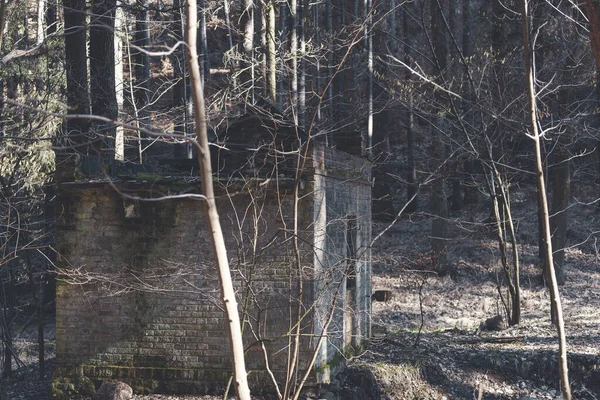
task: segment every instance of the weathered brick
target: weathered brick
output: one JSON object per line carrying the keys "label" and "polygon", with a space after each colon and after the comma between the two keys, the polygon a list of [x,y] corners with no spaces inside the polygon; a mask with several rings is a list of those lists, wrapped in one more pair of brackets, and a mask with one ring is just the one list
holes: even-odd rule
{"label": "weathered brick", "polygon": [[[57,219],[57,247],[64,267],[79,269],[105,278],[80,287],[60,280],[57,287],[56,377],[67,376],[81,366],[78,372],[97,379],[111,377],[127,379],[188,380],[214,387],[225,384],[231,367],[227,327],[218,305],[220,297],[211,244],[201,203],[190,200],[170,200],[160,203],[138,202],[139,218],[125,219],[123,198],[107,184],[82,184],[62,183],[58,191],[58,208],[66,210]],[[370,240],[370,166],[366,161],[332,149],[315,146],[300,207],[300,239],[302,272],[305,278],[303,303],[307,306],[317,300],[317,305],[302,323],[304,333],[318,335],[332,295],[320,293],[337,285],[324,285],[327,279],[335,283],[344,268],[347,257],[347,226],[349,218],[356,218],[356,250],[365,249]],[[268,339],[278,338],[289,330],[289,296],[296,293],[295,282],[290,288],[290,274],[295,274],[296,263],[290,235],[283,231],[282,214],[291,228],[293,212],[289,188],[281,191],[282,205],[278,205],[273,183],[263,186],[252,186],[253,200],[242,185],[231,190],[237,194],[230,198],[220,192],[218,200],[240,311],[243,306],[247,279],[252,276],[252,292],[259,296],[249,302],[247,322]],[[357,276],[356,303],[360,311],[354,328],[348,331],[348,318],[338,311],[317,365],[323,369],[339,349],[353,341],[347,335],[351,330],[359,339],[369,335],[370,285],[369,253],[364,253],[356,264]],[[287,359],[287,341],[285,337],[267,345],[275,374],[282,375]],[[168,192],[169,187],[152,184],[123,184],[121,190],[148,195]],[[264,369],[262,349],[258,347],[249,353],[251,368]],[[253,245],[252,204],[259,204],[258,243]],[[311,355],[316,341],[302,337],[301,364]],[[247,345],[256,341],[247,328],[243,337]],[[260,382],[260,372],[252,373],[252,382]],[[340,294],[338,304],[343,309],[346,296]],[[261,250],[255,255],[251,252],[254,247]],[[238,222],[243,222],[241,237]],[[240,237],[246,242],[240,247]]]}

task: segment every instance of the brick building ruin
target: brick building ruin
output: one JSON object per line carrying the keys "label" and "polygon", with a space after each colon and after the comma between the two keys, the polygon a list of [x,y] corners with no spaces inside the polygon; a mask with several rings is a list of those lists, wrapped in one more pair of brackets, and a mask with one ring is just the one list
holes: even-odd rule
{"label": "brick building ruin", "polygon": [[[200,193],[200,185],[194,174],[177,172],[164,161],[151,167],[113,164],[110,180],[102,176],[89,178],[89,160],[64,155],[57,171],[57,250],[59,254],[56,308],[56,350],[55,381],[85,377],[94,382],[113,379],[130,383],[136,392],[195,393],[224,390],[231,373],[229,342],[219,298],[219,288],[202,202],[192,195]],[[266,125],[263,119],[251,115],[230,123],[226,134],[238,140],[223,139],[227,150],[215,148],[214,167],[219,209],[244,326],[247,365],[252,390],[273,391],[272,381],[266,370],[265,353],[276,380],[285,375],[292,321],[299,321],[302,335],[299,367],[302,372],[315,351],[319,336],[328,337],[317,353],[317,360],[310,376],[310,384],[329,383],[344,363],[343,352],[358,348],[370,332],[371,287],[370,276],[371,204],[371,166],[367,160],[314,142],[303,151],[298,198],[298,253],[294,252],[294,192],[298,162],[298,133],[284,125]],[[171,195],[176,196],[158,201],[143,201]],[[299,279],[302,283],[302,294],[298,299]],[[331,314],[331,323],[323,329]]]}

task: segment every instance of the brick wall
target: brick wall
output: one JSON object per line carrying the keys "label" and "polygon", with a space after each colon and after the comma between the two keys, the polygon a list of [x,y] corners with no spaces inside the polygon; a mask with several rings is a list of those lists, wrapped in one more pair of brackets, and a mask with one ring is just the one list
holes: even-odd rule
{"label": "brick wall", "polygon": [[[226,385],[231,369],[228,337],[219,298],[219,288],[202,203],[192,198],[151,202],[127,200],[108,183],[62,183],[58,190],[57,213],[57,249],[60,255],[57,294],[57,357],[55,378],[85,375],[96,380],[115,378],[131,382],[136,390],[178,393],[190,393],[220,390]],[[240,308],[246,310],[244,340],[249,349],[247,356],[248,369],[254,371],[249,377],[254,389],[273,390],[265,370],[262,343],[267,351],[271,368],[279,379],[284,374],[287,357],[290,310],[295,310],[299,301],[305,315],[301,322],[303,333],[322,334],[322,324],[332,302],[336,304],[335,318],[327,333],[329,342],[320,351],[318,366],[311,382],[328,381],[331,367],[338,365],[336,348],[358,343],[369,331],[370,288],[369,253],[362,253],[370,238],[370,203],[369,166],[362,160],[334,150],[315,147],[313,158],[314,178],[304,187],[300,204],[300,262],[304,288],[302,298],[297,299],[296,267],[291,231],[293,214],[290,182],[280,182],[278,197],[275,183],[236,183],[220,190],[218,203]],[[361,257],[357,269],[353,318],[343,311],[347,301],[344,284],[340,285],[347,255],[346,223],[348,215],[357,215],[356,248]],[[164,181],[160,183],[134,182],[117,184],[120,191],[143,197],[153,197],[176,192],[197,192],[198,188],[176,181]],[[311,356],[317,342],[314,336],[302,336],[301,370]],[[326,276],[332,277],[330,286],[322,285]],[[344,332],[352,332],[354,339],[344,337]],[[341,287],[337,295],[332,287]],[[319,307],[309,307],[316,300]]]}

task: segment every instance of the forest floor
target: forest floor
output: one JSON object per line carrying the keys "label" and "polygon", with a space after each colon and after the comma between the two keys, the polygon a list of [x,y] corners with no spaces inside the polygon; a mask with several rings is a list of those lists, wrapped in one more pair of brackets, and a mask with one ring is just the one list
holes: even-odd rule
{"label": "forest floor", "polygon": [[[373,255],[373,289],[390,289],[393,294],[391,301],[373,304],[373,323],[374,335],[367,353],[353,362],[354,366],[373,372],[384,393],[383,399],[477,399],[480,391],[483,399],[517,399],[521,398],[554,399],[560,397],[557,356],[557,329],[551,324],[549,292],[544,286],[538,259],[535,188],[513,190],[512,208],[515,221],[520,263],[522,319],[520,325],[497,332],[477,332],[480,323],[491,317],[506,314],[499,296],[498,283],[506,293],[495,226],[483,223],[490,218],[485,206],[468,208],[449,217],[451,236],[447,247],[450,273],[444,277],[431,272],[428,251],[430,242],[431,218],[423,214],[409,215],[400,220],[376,246]],[[594,200],[593,194],[579,193],[574,186],[574,198],[569,213],[568,247],[566,251],[567,283],[560,288],[568,344],[570,381],[575,399],[600,399],[600,253],[596,243],[600,226],[600,212],[595,205],[585,204]],[[382,225],[372,230],[384,229]]]}
{"label": "forest floor", "polygon": [[[488,318],[504,314],[497,283],[504,284],[496,236],[492,225],[485,223],[489,216],[485,206],[469,207],[449,218],[452,239],[448,243],[448,261],[451,272],[443,277],[432,272],[428,253],[431,218],[428,214],[418,213],[405,216],[377,243],[373,253],[373,288],[392,290],[393,296],[388,302],[373,302],[373,336],[366,351],[349,362],[347,390],[356,394],[343,399],[477,399],[481,390],[481,399],[554,399],[560,396],[557,366],[557,331],[551,323],[549,294],[542,281],[537,255],[537,226],[535,190],[514,190],[512,202],[521,262],[522,320],[520,325],[496,332],[477,332],[478,325]],[[596,206],[580,203],[594,199],[574,190],[575,199],[569,213],[570,226],[566,254],[567,283],[561,289],[568,343],[570,378],[575,399],[600,399],[600,255],[595,231],[600,230],[600,212]],[[18,371],[13,378],[0,380],[0,400],[49,399],[51,373],[42,381],[37,376],[35,342],[20,338],[18,353],[27,366]],[[155,395],[134,397],[138,399],[188,399],[217,400],[218,396],[180,397]],[[47,334],[52,366],[53,328],[50,323]],[[373,228],[374,235],[387,226],[378,222]]]}

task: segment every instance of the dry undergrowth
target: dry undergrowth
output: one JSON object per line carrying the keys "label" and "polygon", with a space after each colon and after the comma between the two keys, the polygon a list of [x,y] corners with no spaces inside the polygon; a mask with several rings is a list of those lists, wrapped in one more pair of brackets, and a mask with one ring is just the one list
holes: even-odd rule
{"label": "dry undergrowth", "polygon": [[[414,367],[418,372],[413,379],[398,373],[398,391],[383,373],[379,381],[390,399],[441,398],[477,398],[480,387],[483,399],[516,399],[528,396],[539,399],[553,399],[558,396],[557,347],[556,331],[549,319],[550,304],[548,292],[543,285],[537,259],[537,224],[534,202],[521,201],[513,204],[521,257],[522,325],[499,332],[484,332],[481,338],[475,334],[480,322],[504,312],[498,293],[498,283],[503,281],[496,240],[492,227],[483,223],[488,216],[484,209],[466,209],[462,214],[451,216],[453,238],[448,245],[448,258],[451,265],[451,274],[441,277],[431,271],[428,253],[430,221],[426,216],[415,214],[402,219],[378,245],[374,252],[374,287],[390,289],[395,293],[392,301],[373,304],[373,320],[377,334],[368,353],[361,360],[363,368],[377,369]],[[600,226],[600,214],[595,207],[576,205],[570,209],[569,247],[566,251],[567,283],[561,290],[569,345],[571,381],[575,397],[582,399],[600,399],[600,262],[595,232]],[[417,395],[406,389],[408,380],[412,381],[415,387],[427,386],[426,395]],[[481,339],[503,337],[511,343],[488,343]]]}

